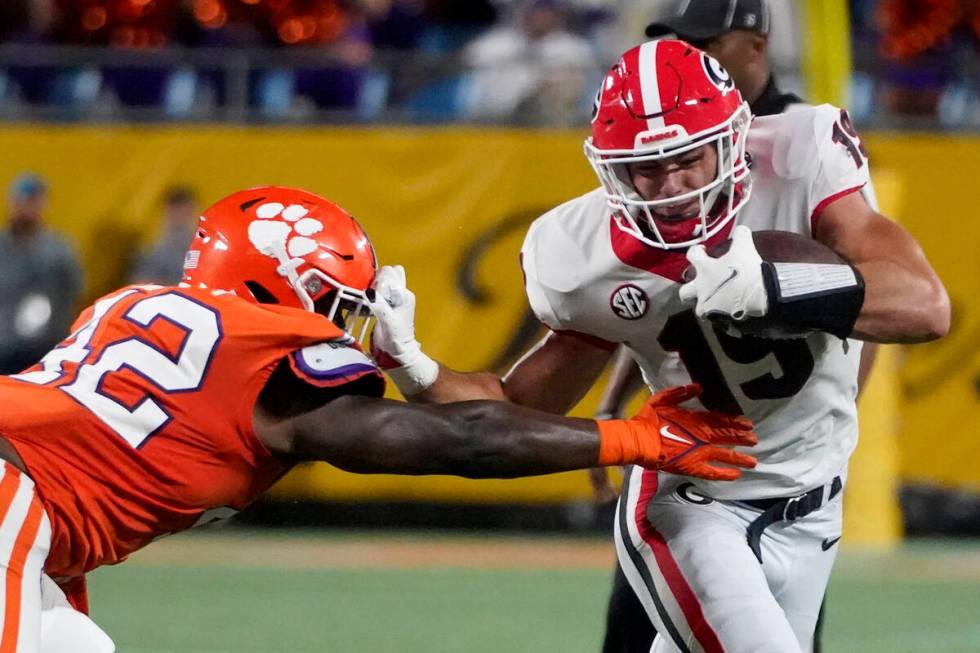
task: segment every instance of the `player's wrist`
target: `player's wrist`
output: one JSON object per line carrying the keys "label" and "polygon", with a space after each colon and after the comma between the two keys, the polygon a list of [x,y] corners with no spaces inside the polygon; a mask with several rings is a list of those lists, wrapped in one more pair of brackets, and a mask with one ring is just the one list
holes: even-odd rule
{"label": "player's wrist", "polygon": [[639,464],[650,466],[657,460],[660,453],[660,440],[658,435],[650,436],[642,432],[642,426],[635,420],[612,419],[608,420],[596,420],[599,434],[599,449],[597,466],[605,466]]}
{"label": "player's wrist", "polygon": [[865,289],[863,278],[857,268],[848,264],[762,262],[762,275],[768,301],[768,317],[786,326],[825,331],[842,338],[848,337],[853,330],[864,301]]}
{"label": "player's wrist", "polygon": [[397,354],[388,354],[400,365],[385,369],[385,371],[402,394],[407,397],[421,393],[435,383],[439,374],[439,364],[433,359],[424,353],[416,340],[415,347],[410,349],[403,349]]}

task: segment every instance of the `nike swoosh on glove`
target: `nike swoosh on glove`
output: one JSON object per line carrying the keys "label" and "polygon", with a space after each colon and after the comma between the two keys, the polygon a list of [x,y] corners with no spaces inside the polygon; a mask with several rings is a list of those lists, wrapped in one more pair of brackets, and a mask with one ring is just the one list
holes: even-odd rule
{"label": "nike swoosh on glove", "polygon": [[709,411],[684,409],[681,404],[700,395],[700,385],[692,384],[668,389],[655,394],[635,416],[628,420],[598,420],[600,435],[599,465],[626,464],[637,464],[654,469],[711,480],[734,480],[740,477],[742,468],[752,469],[757,463],[755,457],[733,450],[732,446],[753,446],[759,441],[748,418]]}
{"label": "nike swoosh on glove", "polygon": [[731,247],[725,254],[717,258],[710,257],[702,245],[691,246],[686,254],[696,273],[694,279],[682,285],[679,291],[680,299],[687,303],[695,303],[695,312],[698,318],[724,317],[738,321],[751,317],[760,317],[767,314],[769,306],[768,298],[763,279],[762,268],[763,261],[757,251],[749,228],[739,224],[733,230]]}

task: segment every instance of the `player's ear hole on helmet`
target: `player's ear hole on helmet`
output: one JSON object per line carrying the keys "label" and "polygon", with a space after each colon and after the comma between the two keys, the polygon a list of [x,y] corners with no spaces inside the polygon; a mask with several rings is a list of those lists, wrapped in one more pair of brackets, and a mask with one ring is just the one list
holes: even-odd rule
{"label": "player's ear hole on helmet", "polygon": [[260,284],[254,281],[245,281],[244,284],[260,304],[278,304],[279,302],[277,298],[268,290]]}

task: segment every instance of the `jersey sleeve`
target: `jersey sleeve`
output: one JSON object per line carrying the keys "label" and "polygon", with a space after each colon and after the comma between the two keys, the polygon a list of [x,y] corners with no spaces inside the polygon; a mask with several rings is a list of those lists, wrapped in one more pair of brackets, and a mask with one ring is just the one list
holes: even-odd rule
{"label": "jersey sleeve", "polygon": [[834,201],[853,192],[870,193],[870,179],[867,155],[846,111],[830,105],[821,105],[814,111],[813,133],[815,140],[814,160],[808,189],[811,229],[815,226],[823,210]]}
{"label": "jersey sleeve", "polygon": [[319,387],[335,387],[347,384],[367,376],[384,377],[374,363],[356,344],[353,339],[344,338],[315,344],[296,350],[289,354],[288,361],[293,373],[300,379],[311,385]]}
{"label": "jersey sleeve", "polygon": [[539,267],[540,259],[539,251],[540,229],[540,222],[535,222],[529,229],[522,247],[520,257],[525,286],[525,291],[531,308],[538,320],[553,330],[561,330],[562,326],[549,298],[549,290],[542,280]]}

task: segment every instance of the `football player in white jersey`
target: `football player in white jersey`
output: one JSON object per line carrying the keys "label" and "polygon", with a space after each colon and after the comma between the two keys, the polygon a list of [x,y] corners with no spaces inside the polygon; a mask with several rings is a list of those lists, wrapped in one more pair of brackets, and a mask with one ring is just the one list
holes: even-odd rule
{"label": "football player in white jersey", "polygon": [[[696,381],[704,391],[695,399],[705,408],[748,416],[756,423],[758,466],[727,483],[630,468],[617,511],[616,547],[623,570],[660,633],[653,651],[810,652],[815,623],[841,534],[841,492],[857,434],[855,398],[861,341],[911,343],[938,339],[949,329],[950,309],[946,292],[915,240],[897,224],[872,209],[860,192],[868,183],[868,160],[845,111],[826,105],[753,120],[727,72],[713,58],[682,41],[664,40],[643,44],[625,53],[601,83],[586,152],[602,186],[544,214],[530,228],[521,253],[529,303],[551,332],[502,379],[488,373],[462,374],[426,357],[414,336],[414,299],[400,269],[386,268],[378,277],[375,343],[400,389],[413,400],[431,403],[492,397],[563,414],[572,407],[595,381],[618,343],[627,344],[652,389]],[[753,245],[752,230],[785,230],[822,242],[847,261],[838,265],[764,263]],[[764,320],[781,325],[780,338],[744,336],[741,329]],[[705,249],[732,237],[729,252],[713,259]],[[685,283],[681,274],[692,263],[697,277]],[[667,428],[664,438],[686,437]]]}
{"label": "football player in white jersey", "polygon": [[[669,37],[686,41],[717,59],[733,78],[736,87],[748,103],[753,116],[773,115],[812,106],[795,94],[781,90],[770,66],[770,43],[776,35],[770,32],[778,29],[780,21],[772,16],[772,9],[787,11],[790,6],[772,7],[764,0],[700,0],[675,5],[672,12],[647,25],[645,32],[651,39]],[[601,649],[603,653],[647,653],[656,632],[617,562],[606,612],[606,630]],[[596,408],[595,417],[607,419],[622,416],[631,399],[642,391],[648,391],[639,367],[633,360],[627,347],[621,346],[614,356],[605,388]],[[613,513],[608,511],[619,494],[619,486],[614,486],[608,468],[600,467],[588,471],[595,501],[600,507],[602,517],[612,517]],[[876,343],[863,343],[858,378],[858,394],[872,368],[877,347]],[[826,606],[821,608],[814,638],[814,653],[820,653],[822,619]],[[872,208],[878,209],[870,182],[861,190]]]}

